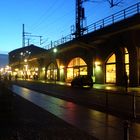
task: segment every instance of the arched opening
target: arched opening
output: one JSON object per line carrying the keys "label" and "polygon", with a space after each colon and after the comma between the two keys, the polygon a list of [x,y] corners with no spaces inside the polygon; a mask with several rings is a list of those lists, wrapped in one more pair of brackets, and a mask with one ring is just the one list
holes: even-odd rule
{"label": "arched opening", "polygon": [[112,54],[109,58],[106,63],[106,83],[116,83],[116,58],[115,54]]}
{"label": "arched opening", "polygon": [[83,59],[79,57],[75,57],[77,58],[72,59],[69,63],[67,67],[67,81],[70,81],[75,77],[79,75],[87,75],[87,65]]}
{"label": "arched opening", "polygon": [[57,68],[55,64],[53,63],[52,63],[48,66],[47,71],[47,79],[50,80],[57,80]]}

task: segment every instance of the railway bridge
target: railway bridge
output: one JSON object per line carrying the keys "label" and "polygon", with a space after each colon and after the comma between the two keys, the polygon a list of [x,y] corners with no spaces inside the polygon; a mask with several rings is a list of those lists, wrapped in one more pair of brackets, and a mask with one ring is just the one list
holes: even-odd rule
{"label": "railway bridge", "polygon": [[[37,54],[28,56],[28,66],[23,61],[19,63],[19,57],[13,60],[13,54],[16,54],[22,51],[27,51],[30,46],[11,51],[9,54],[10,61],[10,65],[12,68],[13,73],[17,73],[22,76],[24,70],[28,75],[32,75],[36,73],[40,79],[52,80],[56,81],[70,82],[75,76],[80,75],[91,75],[95,83],[99,83],[101,84],[108,83],[115,84],[120,86],[124,84],[123,79],[124,73],[127,73],[128,78],[129,86],[140,86],[140,38],[139,40],[140,32],[140,2],[134,5],[116,13],[92,24],[86,27],[84,34],[80,37],[76,38],[71,34],[47,45],[45,49],[41,49],[43,51]],[[14,71],[17,67],[19,71]]]}

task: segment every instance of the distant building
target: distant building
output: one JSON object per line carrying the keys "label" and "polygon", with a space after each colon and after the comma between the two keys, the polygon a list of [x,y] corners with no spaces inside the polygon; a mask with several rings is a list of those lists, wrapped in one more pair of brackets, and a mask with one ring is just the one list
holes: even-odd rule
{"label": "distant building", "polygon": [[0,81],[2,78],[7,79],[8,76],[11,72],[11,70],[9,66],[8,67],[9,63],[9,56],[6,54],[0,54]]}
{"label": "distant building", "polygon": [[17,74],[19,78],[24,78],[26,79],[30,77],[31,78],[33,78],[33,76],[38,76],[38,61],[40,61],[37,57],[37,55],[41,55],[39,54],[46,52],[46,49],[44,49],[34,45],[30,45],[28,46],[19,48],[14,50],[10,52],[9,53],[9,66],[10,66],[12,71],[12,75],[16,76]]}
{"label": "distant building", "polygon": [[9,64],[8,55],[9,54],[0,54],[0,68],[4,67]]}

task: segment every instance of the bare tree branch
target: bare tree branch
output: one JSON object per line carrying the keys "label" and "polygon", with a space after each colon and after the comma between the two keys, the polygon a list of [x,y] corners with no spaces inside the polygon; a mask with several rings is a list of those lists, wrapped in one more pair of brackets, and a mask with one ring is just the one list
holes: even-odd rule
{"label": "bare tree branch", "polygon": [[125,0],[82,0],[85,2],[91,2],[95,3],[108,2],[111,8],[115,6],[117,6]]}
{"label": "bare tree branch", "polygon": [[124,1],[122,0],[106,0],[110,5],[111,8],[115,6],[117,6]]}
{"label": "bare tree branch", "polygon": [[99,3],[103,1],[101,0],[84,0],[84,2],[88,2]]}

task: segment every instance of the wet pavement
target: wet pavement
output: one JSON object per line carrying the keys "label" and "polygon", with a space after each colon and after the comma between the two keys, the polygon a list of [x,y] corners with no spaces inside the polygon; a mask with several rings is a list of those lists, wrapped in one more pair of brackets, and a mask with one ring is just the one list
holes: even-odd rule
{"label": "wet pavement", "polygon": [[[47,95],[25,88],[17,86],[18,85],[13,85],[12,90],[14,93],[39,106],[40,107],[53,114],[65,121],[85,131],[91,135],[94,136],[99,139],[102,140],[106,139],[107,140],[124,140],[124,120],[121,119],[112,115],[91,109],[73,103]],[[131,122],[129,131],[130,136],[130,140],[136,140],[140,139],[140,124],[133,122]]]}
{"label": "wet pavement", "polygon": [[31,102],[17,95],[13,94],[7,88],[1,87],[1,83],[0,85],[0,135],[0,140],[97,140],[96,138],[77,128],[60,119],[54,115],[36,105],[35,105]]}

